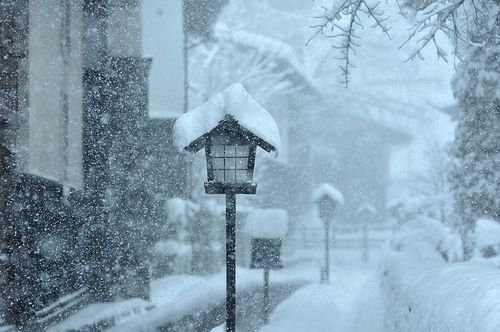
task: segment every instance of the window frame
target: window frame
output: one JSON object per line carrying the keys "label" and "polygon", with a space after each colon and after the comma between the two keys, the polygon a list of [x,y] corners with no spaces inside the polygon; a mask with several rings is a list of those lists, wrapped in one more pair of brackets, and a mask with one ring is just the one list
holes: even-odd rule
{"label": "window frame", "polygon": [[[256,144],[248,140],[242,139],[237,140],[228,140],[224,142],[220,142],[219,140],[209,140],[209,144],[206,145],[207,175],[208,182],[225,183],[243,183],[252,182],[255,164]],[[226,156],[226,147],[233,147],[235,148],[239,146],[248,146],[248,157],[241,157],[235,154],[234,156]],[[221,157],[217,156],[217,157],[212,156],[212,148],[215,146],[224,146],[224,155]],[[242,169],[237,168],[236,162],[240,158],[247,158],[247,169],[240,168]],[[224,160],[224,169],[214,168],[214,160],[219,158]],[[237,170],[241,171],[246,170],[247,175],[246,177],[246,181],[239,181],[237,175]],[[235,168],[233,169],[226,168],[226,159],[233,159],[235,162]],[[224,180],[216,179],[214,172],[224,170]],[[226,178],[226,171],[230,171],[234,172],[234,180],[230,181]]]}

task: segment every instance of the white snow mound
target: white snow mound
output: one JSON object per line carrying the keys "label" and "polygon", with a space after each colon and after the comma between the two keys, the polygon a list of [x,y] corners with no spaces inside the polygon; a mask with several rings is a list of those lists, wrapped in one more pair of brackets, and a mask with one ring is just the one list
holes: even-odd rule
{"label": "white snow mound", "polygon": [[278,154],[281,149],[281,141],[278,127],[271,114],[256,102],[249,94],[245,88],[241,83],[234,83],[221,92],[214,96],[205,103],[194,109],[184,114],[176,120],[174,127],[174,142],[177,148],[181,151],[195,140],[214,129],[226,115],[231,115],[241,126],[269,144],[273,146]]}
{"label": "white snow mound", "polygon": [[244,232],[253,238],[268,239],[284,238],[286,236],[288,229],[288,214],[286,210],[280,209],[256,209],[249,214],[244,228]]}
{"label": "white snow mound", "polygon": [[312,197],[312,201],[315,202],[325,195],[328,196],[336,202],[342,205],[344,204],[344,198],[341,192],[337,189],[331,185],[327,183],[323,183],[313,192]]}
{"label": "white snow mound", "polygon": [[500,223],[490,219],[479,219],[476,221],[475,236],[475,240],[476,244],[480,247],[496,245],[500,245]]}

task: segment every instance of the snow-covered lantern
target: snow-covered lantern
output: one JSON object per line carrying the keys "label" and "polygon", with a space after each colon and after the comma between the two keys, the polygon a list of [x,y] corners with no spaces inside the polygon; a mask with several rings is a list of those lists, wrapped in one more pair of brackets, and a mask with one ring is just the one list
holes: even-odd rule
{"label": "snow-covered lantern", "polygon": [[378,212],[376,208],[370,203],[368,202],[364,202],[357,208],[356,213],[356,214],[360,220],[366,223],[371,221],[374,219]]}
{"label": "snow-covered lantern", "polygon": [[257,185],[253,181],[256,152],[257,145],[267,152],[276,151],[277,154],[281,145],[278,127],[271,115],[254,100],[240,83],[235,83],[213,97],[204,104],[180,117],[176,122],[174,128],[174,137],[177,147],[195,153],[204,147],[207,161],[207,181],[204,186],[207,194],[221,194],[230,191],[236,194],[255,194]]}
{"label": "snow-covered lantern", "polygon": [[226,194],[226,331],[235,331],[236,326],[236,194],[255,194],[257,186],[253,179],[257,145],[268,152],[275,151],[278,155],[281,144],[278,127],[272,116],[251,97],[241,83],[235,83],[225,89],[200,106],[178,118],[174,126],[174,142],[179,150],[186,150],[194,153],[204,148],[207,162],[207,182],[205,182],[205,193],[210,194]]}
{"label": "snow-covered lantern", "polygon": [[318,207],[319,216],[324,221],[325,235],[325,265],[321,271],[321,283],[325,282],[329,283],[330,277],[330,260],[329,256],[330,232],[330,220],[334,215],[338,205],[344,205],[344,199],[342,193],[334,187],[327,183],[323,183],[312,193],[312,200]]}
{"label": "snow-covered lantern", "polygon": [[282,239],[286,236],[288,229],[288,215],[286,210],[280,209],[256,209],[249,214],[245,225],[244,232],[251,237],[251,262],[250,267],[254,269],[281,269],[283,265],[281,261],[281,253]]}
{"label": "snow-covered lantern", "polygon": [[325,220],[332,218],[338,206],[344,204],[344,200],[343,196],[341,192],[331,185],[327,183],[322,183],[313,193],[312,200],[318,207],[319,217]]}

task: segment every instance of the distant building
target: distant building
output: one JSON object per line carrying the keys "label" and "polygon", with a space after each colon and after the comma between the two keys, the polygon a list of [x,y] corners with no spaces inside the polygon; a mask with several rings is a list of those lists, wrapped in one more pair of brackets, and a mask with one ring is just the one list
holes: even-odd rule
{"label": "distant building", "polygon": [[[384,216],[387,186],[389,182],[390,160],[392,148],[409,140],[409,136],[381,121],[368,110],[355,105],[350,109],[343,109],[338,106],[341,102],[335,94],[327,95],[308,74],[290,46],[281,40],[242,30],[234,31],[228,29],[218,33],[219,52],[214,55],[212,71],[219,73],[225,70],[233,74],[232,80],[242,80],[251,94],[267,109],[272,113],[278,124],[283,144],[283,152],[277,159],[267,158],[257,161],[256,171],[260,174],[257,200],[262,207],[279,207],[288,209],[292,221],[291,228],[306,216],[312,205],[309,198],[317,183],[328,182],[335,184],[344,194],[347,203],[339,209],[338,220],[343,223],[357,223],[355,210],[363,203],[371,202],[380,212],[377,220],[382,220]],[[267,76],[279,77],[281,81],[271,81],[276,85],[285,87],[262,90],[262,86],[267,87],[268,82],[262,82]],[[215,86],[225,86],[226,80],[215,75],[207,79]],[[260,63],[265,63],[270,72],[258,68]],[[246,58],[259,59],[247,63]],[[205,72],[198,71],[205,78]],[[194,77],[194,82],[200,84]]]}
{"label": "distant building", "polygon": [[[260,103],[270,111],[278,123],[282,137],[283,151],[277,162],[269,159],[263,160],[265,164],[259,184],[257,200],[262,207],[278,207],[287,209],[290,216],[290,228],[292,232],[302,223],[306,225],[311,222],[313,205],[309,198],[316,185],[326,181],[332,184],[344,193],[345,203],[338,211],[337,222],[355,227],[358,222],[356,212],[361,204],[370,203],[379,211],[377,221],[384,220],[387,187],[389,183],[391,155],[395,147],[408,142],[412,138],[398,127],[385,120],[395,113],[404,113],[400,105],[388,104],[389,114],[378,106],[385,103],[373,99],[368,91],[358,92],[367,100],[364,104],[357,102],[361,99],[353,93],[350,100],[348,91],[327,91],[311,74],[304,58],[304,44],[307,38],[302,28],[305,24],[304,13],[311,9],[311,4],[298,1],[284,2],[272,0],[265,3],[234,0],[222,15],[221,27],[223,31],[217,38],[221,49],[229,41],[239,46],[239,51],[254,59],[253,66],[269,68],[275,77],[281,77],[281,82],[271,81],[276,86],[287,86],[280,90],[271,88],[266,100],[259,99],[262,93],[259,89],[259,84],[267,88],[270,74],[266,72],[261,73],[261,83],[250,82],[257,88],[247,87]],[[248,73],[257,74],[246,68],[247,62],[233,54],[226,65],[232,73],[238,73],[244,84]],[[215,77],[209,81],[214,85]],[[255,168],[259,172],[259,163]]]}

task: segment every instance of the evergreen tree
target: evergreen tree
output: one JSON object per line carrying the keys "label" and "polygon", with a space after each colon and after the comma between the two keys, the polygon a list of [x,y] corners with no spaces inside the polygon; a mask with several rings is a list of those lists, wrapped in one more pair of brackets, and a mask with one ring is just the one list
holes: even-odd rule
{"label": "evergreen tree", "polygon": [[[480,217],[489,217],[500,221],[500,89],[499,85],[500,75],[500,19],[497,15],[494,24],[490,30],[484,32],[480,47],[472,46],[467,58],[460,64],[453,82],[454,94],[458,101],[459,115],[453,152],[455,162],[450,179],[456,200],[457,212],[461,215],[463,224],[462,234],[465,241],[469,231],[473,229],[475,220]],[[470,245],[465,245],[464,250],[465,259],[471,255]]]}
{"label": "evergreen tree", "polygon": [[[448,54],[438,43],[439,38],[444,35],[452,42],[454,56],[460,60],[453,83],[454,95],[458,102],[458,122],[453,151],[455,161],[450,178],[451,186],[456,202],[456,209],[461,218],[460,224],[464,246],[464,258],[468,258],[472,252],[469,237],[475,221],[478,217],[489,217],[500,221],[500,58],[500,6],[498,0],[404,0],[396,2],[401,14],[409,19],[412,25],[407,41],[402,46],[412,47],[409,59],[423,58],[422,50],[433,45],[438,57],[448,61]],[[341,50],[342,69],[346,85],[349,81],[352,57],[361,37],[355,32],[362,27],[361,18],[372,20],[374,26],[387,33],[389,28],[385,23],[387,18],[380,3],[372,3],[365,0],[343,0],[334,2],[330,8],[324,6],[324,14],[316,17],[319,21],[312,27],[316,30],[312,38],[323,34],[335,42],[333,46]],[[342,26],[343,21],[351,22],[348,28]]]}

